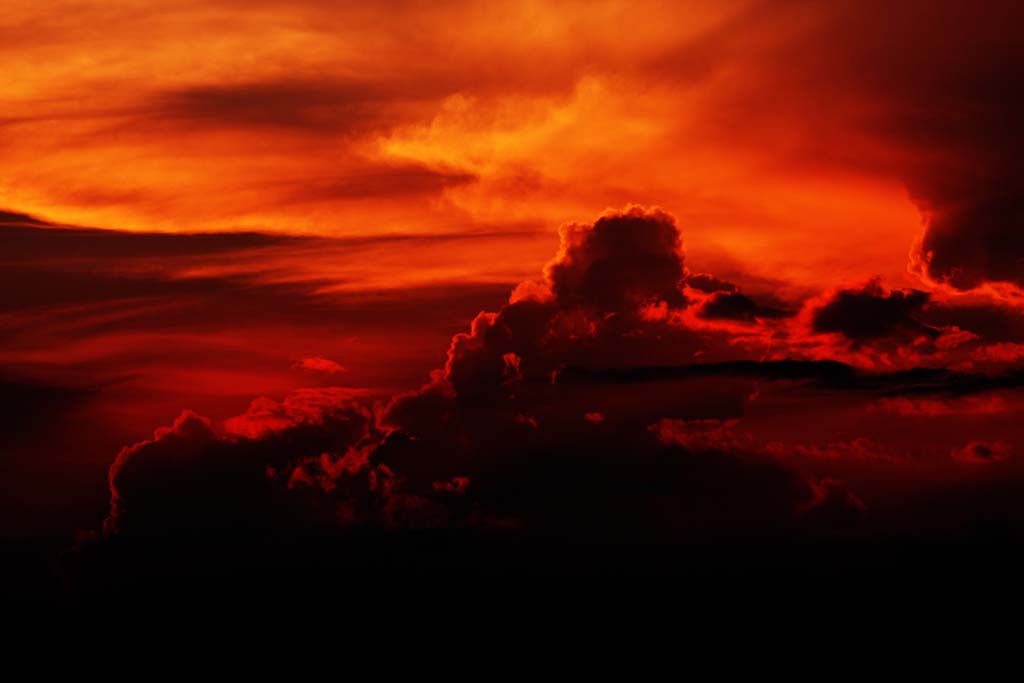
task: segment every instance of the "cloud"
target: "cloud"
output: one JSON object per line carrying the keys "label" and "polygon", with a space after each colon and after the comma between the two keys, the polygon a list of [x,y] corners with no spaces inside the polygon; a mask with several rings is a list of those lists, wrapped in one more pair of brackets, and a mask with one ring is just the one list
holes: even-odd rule
{"label": "cloud", "polygon": [[479,250],[503,249],[531,238],[525,229],[494,235],[477,228],[425,236],[405,233],[333,239],[260,233],[157,234],[27,224],[20,220],[0,227],[0,338],[3,365],[11,371],[33,376],[38,366],[51,367],[59,383],[69,376],[112,389],[100,392],[152,424],[163,419],[169,409],[192,405],[211,413],[209,397],[234,395],[235,406],[216,413],[220,417],[261,393],[280,396],[300,385],[333,384],[340,375],[293,369],[294,363],[311,354],[344,361],[346,386],[414,387],[437,361],[453,332],[476,312],[502,302],[517,274],[479,264]]}
{"label": "cloud", "polygon": [[[629,523],[661,530],[689,528],[698,516],[711,526],[753,519],[772,496],[770,519],[788,524],[816,497],[812,486],[729,429],[753,389],[746,376],[796,380],[856,374],[850,367],[835,363],[738,361],[682,366],[643,366],[668,351],[677,360],[704,349],[709,354],[732,353],[729,333],[688,329],[685,318],[674,315],[692,304],[683,291],[686,277],[676,221],[662,211],[630,207],[621,212],[606,212],[591,225],[573,223],[563,228],[560,252],[546,267],[544,281],[522,283],[500,311],[479,313],[468,332],[453,337],[446,365],[421,390],[397,396],[381,411],[381,425],[413,439],[382,445],[378,457],[398,474],[410,463],[452,463],[451,470],[471,474],[479,504],[495,517],[523,519],[527,529],[552,524],[568,533],[595,533]],[[733,481],[720,510],[690,487],[730,487],[727,478],[749,466],[764,472],[771,493],[750,490]],[[674,485],[680,501],[634,499],[661,467],[666,497]],[[569,515],[559,510],[553,497],[559,490],[572,491],[580,510]],[[678,507],[678,517],[654,521],[650,505]],[[621,519],[596,523],[582,518],[604,507]],[[652,318],[643,311],[657,301],[673,314]],[[658,387],[665,380],[686,384],[687,389]],[[411,478],[437,481],[437,471]],[[512,495],[507,487],[520,486],[521,493]],[[659,419],[674,412],[687,417]],[[623,485],[613,484],[612,469]]]}
{"label": "cloud", "polygon": [[[528,405],[521,413],[532,414],[530,403],[538,393],[555,391],[570,392],[573,388],[560,386],[558,376],[567,369],[631,367],[641,362],[674,362],[694,358],[697,353],[740,355],[743,351],[718,342],[727,338],[728,333],[693,330],[670,316],[689,306],[681,285],[685,276],[680,235],[673,218],[661,210],[631,206],[620,212],[608,211],[590,225],[575,223],[562,227],[560,252],[546,267],[543,281],[524,281],[514,291],[508,303],[496,312],[482,312],[473,320],[469,331],[453,337],[444,369],[421,392],[397,397],[384,412],[383,422],[411,429],[412,420],[430,432],[439,424],[450,424],[461,413],[478,411],[480,401],[499,402],[514,396]],[[413,418],[412,403],[422,403],[434,417],[424,422]],[[667,315],[655,319],[646,313],[652,304],[662,304]],[[498,409],[481,420],[486,425],[498,415]],[[457,419],[473,430],[475,420]]]}
{"label": "cloud", "polygon": [[959,462],[972,463],[991,463],[1004,461],[1010,457],[1012,449],[1009,444],[1004,441],[972,441],[961,448],[951,450],[951,457]]}
{"label": "cloud", "polygon": [[681,240],[674,218],[657,208],[649,210],[632,205],[621,212],[607,212],[591,225],[570,223],[560,228],[561,246],[558,256],[546,267],[546,277],[555,301],[564,308],[578,307],[602,314],[617,313],[633,313],[645,304],[664,301],[671,306],[680,306],[684,302],[680,289],[684,274]]}
{"label": "cloud", "polygon": [[225,422],[225,429],[229,434],[250,439],[258,439],[287,430],[302,427],[321,427],[326,424],[331,424],[336,436],[347,444],[369,435],[366,430],[371,416],[358,400],[360,392],[338,388],[303,389],[289,395],[280,403],[264,397],[253,401],[245,414],[230,419]]}
{"label": "cloud", "polygon": [[357,404],[345,392],[305,390],[279,403],[266,399],[255,400],[247,413],[227,422],[225,435],[218,434],[209,420],[191,411],[184,411],[171,426],[158,429],[152,438],[123,449],[110,468],[110,512],[103,526],[107,534],[159,534],[208,529],[262,530],[287,527],[299,519],[304,524],[311,524],[309,510],[300,510],[284,490],[294,471],[300,464],[328,453],[328,461],[342,460],[371,435],[372,424],[369,411]]}
{"label": "cloud", "polygon": [[700,304],[697,315],[701,318],[712,320],[730,320],[756,323],[759,319],[784,317],[785,313],[776,309],[766,308],[759,305],[752,299],[738,292],[717,291],[708,295]]}
{"label": "cloud", "polygon": [[711,294],[718,292],[732,293],[736,293],[738,289],[737,285],[719,278],[714,275],[707,273],[689,274],[686,279],[686,284],[690,287],[706,293]]}
{"label": "cloud", "polygon": [[569,366],[559,373],[559,382],[564,383],[580,382],[585,383],[639,383],[666,382],[705,378],[747,378],[774,381],[811,381],[828,386],[849,386],[865,377],[856,368],[838,361],[788,360],[745,360],[699,363],[674,366],[662,366],[636,365],[625,368],[608,368],[594,369]]}
{"label": "cloud", "polygon": [[928,293],[916,290],[886,290],[875,280],[871,280],[861,288],[840,290],[813,311],[811,323],[815,333],[837,333],[842,335],[856,346],[871,341],[893,336],[916,337],[937,337],[939,331],[918,321],[917,316],[930,299]]}
{"label": "cloud", "polygon": [[[288,244],[297,245],[311,240],[276,234],[249,232],[178,234],[131,232],[70,226],[59,226],[28,217],[11,221],[0,221],[0,244],[3,260],[19,264],[78,261],[81,265],[93,260],[111,260],[133,258],[159,258],[212,255]],[[8,212],[0,212],[4,216],[21,216]]]}
{"label": "cloud", "polygon": [[347,369],[335,361],[318,356],[304,358],[295,365],[301,369],[330,374],[338,374],[347,372]]}
{"label": "cloud", "polygon": [[1008,412],[1011,406],[1001,395],[986,395],[943,399],[927,398],[912,398],[902,397],[881,399],[870,409],[903,416],[914,416],[933,417],[957,415],[992,415]]}
{"label": "cloud", "polygon": [[[880,1],[844,0],[824,6],[792,2],[775,15],[774,21],[802,22],[804,29],[783,44],[767,42],[769,51],[750,94],[766,107],[760,115],[809,123],[808,146],[825,155],[832,144],[841,166],[857,165],[900,176],[925,220],[924,231],[912,250],[911,267],[926,280],[965,290],[991,283],[1024,284],[1019,265],[1024,253],[1021,161],[1024,144],[1019,132],[1024,105],[1021,85],[1024,50],[1013,29],[1024,17],[1020,3],[1004,0],[974,6],[955,0],[905,4],[899,7]],[[769,97],[770,88],[788,93],[791,97]],[[858,141],[850,145],[838,144],[842,138]]]}
{"label": "cloud", "polygon": [[[695,315],[711,296],[737,294],[713,276],[691,281],[686,272],[674,220],[663,212],[633,207],[563,231],[563,246],[541,279],[517,287],[504,306],[477,314],[466,331],[451,337],[445,362],[420,389],[390,396],[337,388],[303,389],[278,400],[261,398],[219,426],[189,411],[149,439],[123,450],[110,470],[111,504],[104,543],[114,546],[123,538],[198,538],[211,529],[218,543],[253,533],[257,539],[330,535],[336,554],[356,553],[361,539],[375,538],[402,567],[411,560],[400,538],[456,538],[437,555],[457,563],[464,552],[486,552],[495,539],[517,538],[531,549],[525,565],[550,561],[542,539],[607,548],[681,547],[710,538],[844,539],[973,522],[991,513],[1017,514],[1011,503],[977,505],[969,492],[1003,491],[974,467],[971,481],[956,480],[957,460],[1011,461],[1005,420],[1015,417],[986,397],[1024,385],[1018,371],[966,372],[942,366],[875,369],[861,364],[804,357],[798,325],[816,320],[824,327],[808,335],[842,339],[847,356],[852,345],[895,351],[923,336],[936,350],[949,325],[933,325],[924,318],[936,303],[915,290],[888,290],[876,282],[836,290],[810,301],[799,316],[717,327]],[[931,420],[918,445],[899,432],[905,421],[950,415],[965,411],[992,426],[992,440],[971,443],[949,455],[950,420]],[[770,335],[777,353],[798,356],[773,359],[743,341],[751,329]],[[917,522],[915,516],[952,496],[950,512]],[[674,264],[656,278],[632,266],[648,261]],[[722,558],[694,556],[686,561],[702,566]],[[645,315],[654,300],[665,315]]]}
{"label": "cloud", "polygon": [[937,327],[958,327],[976,334],[985,344],[1008,343],[1024,343],[1024,310],[1011,300],[1001,299],[997,297],[964,295],[935,300],[922,311],[921,318],[926,324]]}
{"label": "cloud", "polygon": [[27,214],[12,211],[0,210],[0,225],[5,228],[26,226],[34,228],[50,225],[45,221],[41,220]]}
{"label": "cloud", "polygon": [[381,83],[355,81],[345,82],[293,78],[242,83],[215,83],[165,91],[152,96],[142,109],[148,121],[171,121],[198,126],[251,127],[309,130],[327,129],[350,133],[370,125],[380,125],[381,107],[393,103],[397,94]]}
{"label": "cloud", "polygon": [[879,369],[910,368],[923,366],[968,369],[984,357],[982,336],[956,323],[971,324],[970,317],[961,318],[944,298],[934,299],[931,293],[914,289],[890,289],[874,278],[861,285],[840,287],[806,301],[801,311],[785,329],[785,342],[776,355],[834,359],[862,367]]}
{"label": "cloud", "polygon": [[[734,367],[682,377],[692,391],[661,390],[650,380],[642,387],[601,379],[599,386],[576,381],[571,367],[606,367],[606,358],[627,369],[656,356],[655,348],[679,357],[680,347],[728,337],[687,329],[681,320],[650,320],[640,313],[654,300],[677,312],[691,304],[683,294],[684,267],[675,220],[661,211],[630,207],[622,212],[606,212],[591,225],[573,224],[562,230],[562,248],[533,289],[520,288],[499,312],[478,314],[468,331],[452,338],[446,363],[421,390],[398,395],[371,414],[368,394],[337,388],[299,390],[280,401],[257,398],[243,415],[226,420],[220,433],[208,421],[189,411],[148,440],[123,450],[111,468],[111,511],[106,526],[109,535],[192,528],[261,528],[293,524],[304,516],[308,523],[358,524],[386,528],[513,525],[533,533],[558,532],[580,537],[619,537],[629,529],[651,538],[710,529],[800,525],[805,512],[834,497],[731,429],[752,388],[743,371],[786,377],[819,377],[819,365]],[[331,361],[306,359],[319,367]]]}

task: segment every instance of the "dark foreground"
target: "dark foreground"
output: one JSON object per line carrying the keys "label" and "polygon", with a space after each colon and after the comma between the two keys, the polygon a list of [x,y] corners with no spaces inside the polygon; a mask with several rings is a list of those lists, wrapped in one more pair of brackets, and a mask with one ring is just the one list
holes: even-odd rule
{"label": "dark foreground", "polygon": [[55,553],[44,544],[9,544],[4,547],[3,600],[20,605],[64,607],[223,604],[239,601],[277,606],[336,600],[354,604],[404,592],[431,591],[488,584],[494,589],[539,579],[602,578],[611,586],[640,576],[671,580],[674,586],[705,594],[719,590],[839,587],[845,590],[879,585],[896,592],[904,589],[993,587],[1017,581],[1023,566],[1020,535],[1001,529],[978,529],[964,534],[908,538],[735,536],[691,537],[670,543],[580,542],[511,533],[463,531],[348,532],[343,534],[291,535],[184,534],[176,537],[104,539]]}

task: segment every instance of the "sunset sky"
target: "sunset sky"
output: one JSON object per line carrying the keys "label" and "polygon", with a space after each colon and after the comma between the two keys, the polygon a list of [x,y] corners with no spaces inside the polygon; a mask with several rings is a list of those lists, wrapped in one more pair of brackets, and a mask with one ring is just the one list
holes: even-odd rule
{"label": "sunset sky", "polygon": [[[630,492],[608,501],[586,485],[623,466],[662,482],[681,475],[691,489],[665,492],[687,530],[733,524],[763,503],[790,522],[808,517],[831,531],[834,517],[879,533],[941,533],[987,521],[1024,524],[1024,504],[1011,504],[1024,482],[1017,451],[1024,446],[1024,43],[1018,36],[1024,13],[1014,1],[740,0],[657,2],[364,2],[184,0],[12,1],[0,13],[0,397],[5,405],[3,537],[17,540],[156,535],[200,527],[227,508],[261,528],[283,521],[278,498],[255,514],[248,479],[223,463],[249,459],[266,485],[290,499],[315,491],[315,524],[480,528],[619,538],[620,528],[651,530]],[[693,459],[715,452],[738,458],[734,470],[655,471],[651,449]],[[570,518],[546,499],[572,479],[564,494],[579,505],[632,511],[607,523]],[[592,474],[531,475],[595,449],[602,454]],[[178,510],[200,478],[207,507]],[[707,495],[714,513],[694,512]]]}

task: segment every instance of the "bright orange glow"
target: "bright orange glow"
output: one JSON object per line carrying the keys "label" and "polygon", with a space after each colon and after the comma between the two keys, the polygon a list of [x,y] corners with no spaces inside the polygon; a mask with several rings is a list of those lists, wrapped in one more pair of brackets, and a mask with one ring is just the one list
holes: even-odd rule
{"label": "bright orange glow", "polygon": [[[414,5],[374,10],[359,3],[262,3],[244,10],[229,2],[148,3],[144,11],[128,1],[108,3],[13,3],[5,13],[0,61],[6,84],[0,100],[0,205],[63,223],[139,231],[265,230],[340,236],[475,230],[553,233],[559,223],[632,202],[658,204],[679,217],[688,249],[713,265],[716,255],[740,260],[752,272],[815,287],[834,277],[872,273],[902,279],[908,245],[921,226],[900,180],[885,164],[842,166],[834,157],[865,154],[870,142],[853,136],[808,150],[804,135],[822,124],[788,111],[783,100],[735,125],[739,97],[766,76],[760,60],[786,32],[772,23],[753,38],[742,20],[750,3],[735,1],[633,7],[632,3],[449,3],[443,9]],[[388,282],[493,278],[483,259],[505,254],[517,280],[544,260],[552,241],[520,235],[433,260],[428,269],[409,261],[375,274]],[[725,49],[741,40],[744,50]]]}

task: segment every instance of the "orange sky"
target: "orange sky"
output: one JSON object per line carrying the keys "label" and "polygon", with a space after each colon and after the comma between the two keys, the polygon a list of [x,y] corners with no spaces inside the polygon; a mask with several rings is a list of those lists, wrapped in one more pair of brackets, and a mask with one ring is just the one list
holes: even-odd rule
{"label": "orange sky", "polygon": [[748,273],[815,289],[839,280],[877,274],[904,285],[908,250],[922,223],[888,148],[861,126],[873,103],[828,96],[834,107],[827,115],[804,90],[820,91],[819,74],[804,73],[808,35],[827,18],[811,4],[766,10],[751,2],[430,3],[256,2],[15,2],[0,18],[0,66],[6,78],[0,104],[0,207],[63,223],[136,231],[252,230],[346,236],[488,232],[507,234],[503,239],[463,243],[440,254],[402,252],[380,260],[380,269],[352,279],[355,288],[499,278],[511,282],[533,274],[552,252],[557,225],[632,202],[660,205],[678,217],[691,261],[709,270],[722,261],[739,262]]}

